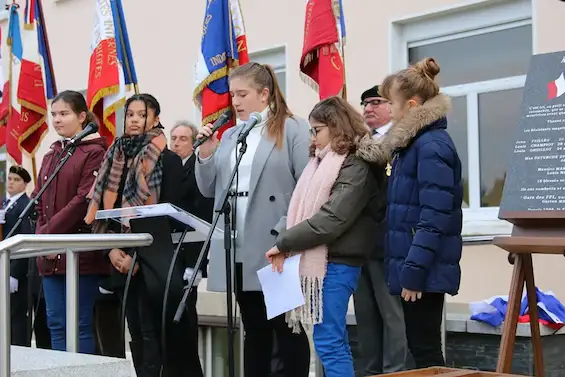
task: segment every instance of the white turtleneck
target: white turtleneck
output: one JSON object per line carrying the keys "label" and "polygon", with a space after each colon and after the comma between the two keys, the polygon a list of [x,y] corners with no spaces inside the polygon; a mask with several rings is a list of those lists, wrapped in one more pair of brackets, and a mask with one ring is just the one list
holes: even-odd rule
{"label": "white turtleneck", "polygon": [[[232,189],[242,192],[249,192],[250,186],[250,181],[253,162],[256,151],[261,141],[262,136],[265,131],[265,127],[269,114],[269,106],[261,112],[262,121],[255,126],[249,133],[246,139],[247,144],[247,148],[246,152],[243,156],[239,166],[237,179],[232,186]],[[237,245],[243,245],[243,241],[244,227],[249,197],[237,197],[236,220]],[[239,148],[232,152],[230,163],[230,168],[233,169],[236,161],[236,153],[238,153]],[[241,258],[236,253],[236,261],[241,263]],[[238,125],[244,122],[240,121]]]}

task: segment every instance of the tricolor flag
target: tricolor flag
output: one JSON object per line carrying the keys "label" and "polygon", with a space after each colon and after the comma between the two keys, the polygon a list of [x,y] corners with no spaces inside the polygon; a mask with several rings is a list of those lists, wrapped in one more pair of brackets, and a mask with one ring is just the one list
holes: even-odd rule
{"label": "tricolor flag", "polygon": [[[231,68],[249,62],[244,23],[239,0],[207,0],[203,28],[203,33],[200,54],[196,67],[195,77],[196,81],[196,88],[193,93],[194,103],[202,110],[202,125],[213,122],[231,106],[231,98],[229,94],[228,76]],[[223,130],[232,125],[232,120]]]}
{"label": "tricolor flag", "polygon": [[[470,319],[488,324],[494,327],[501,326],[507,313],[508,303],[508,296],[494,296],[488,299],[470,303],[469,305],[471,313]],[[565,323],[565,307],[557,298],[553,292],[549,291],[545,292],[536,287],[537,306],[539,323],[558,331]],[[527,323],[530,321],[528,300],[526,292],[523,292],[518,323]]]}
{"label": "tricolor flag", "polygon": [[126,94],[131,84],[136,85],[137,81],[121,0],[96,0],[95,23],[92,36],[90,64],[87,94],[87,102],[90,108],[98,117],[101,123],[99,132],[111,142],[116,134],[116,111],[125,104]]}
{"label": "tricolor flag", "polygon": [[548,94],[547,99],[548,101],[559,97],[565,93],[565,78],[564,76],[565,72],[562,72],[559,77],[555,80],[547,84]]}
{"label": "tricolor flag", "polygon": [[4,63],[1,51],[2,49],[2,29],[0,26],[0,146],[5,145],[6,139],[6,127],[7,118],[9,111],[8,112],[9,101],[4,99],[5,98],[4,93],[7,88],[8,82],[5,78],[4,71]]}
{"label": "tricolor flag", "polygon": [[48,109],[47,100],[55,97],[56,91],[55,83],[41,4],[39,0],[27,0],[24,12],[24,29],[22,34],[23,54],[18,82],[17,99],[20,109],[20,120],[17,129],[19,147],[29,155],[33,156],[47,132]]}
{"label": "tricolor flag", "polygon": [[345,83],[344,57],[345,33],[345,22],[341,0],[307,0],[306,5],[304,36],[304,43],[300,65],[301,79],[318,92],[320,99],[342,94]]}
{"label": "tricolor flag", "polygon": [[8,84],[5,88],[4,92],[4,96],[7,101],[8,114],[6,120],[6,149],[8,154],[16,163],[21,165],[22,161],[22,155],[18,140],[20,135],[19,128],[21,108],[19,104],[17,95],[18,91],[20,74],[23,57],[23,48],[19,14],[17,4],[12,3],[10,7],[9,24],[7,43],[10,48]]}

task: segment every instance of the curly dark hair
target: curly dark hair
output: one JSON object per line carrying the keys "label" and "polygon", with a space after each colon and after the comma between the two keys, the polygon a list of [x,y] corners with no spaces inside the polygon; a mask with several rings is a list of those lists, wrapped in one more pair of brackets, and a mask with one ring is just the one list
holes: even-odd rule
{"label": "curly dark hair", "polygon": [[[331,137],[331,147],[334,152],[340,154],[354,153],[357,148],[357,140],[369,134],[369,130],[365,123],[361,114],[345,100],[337,96],[333,96],[325,99],[316,104],[309,115],[309,119],[323,124],[327,126]],[[310,146],[310,156],[314,157],[316,146],[312,143]]]}

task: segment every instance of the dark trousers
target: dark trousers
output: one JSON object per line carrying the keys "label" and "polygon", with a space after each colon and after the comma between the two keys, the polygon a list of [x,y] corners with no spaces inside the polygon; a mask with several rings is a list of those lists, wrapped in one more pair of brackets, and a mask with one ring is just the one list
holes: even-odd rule
{"label": "dark trousers", "polygon": [[[29,297],[28,304],[28,328],[33,330],[28,332],[30,345],[31,343],[32,331],[35,338],[35,343],[37,348],[44,349],[51,349],[51,337],[47,322],[46,303],[43,292],[42,279],[38,274],[38,267],[36,263],[36,258],[30,258],[28,261],[28,272],[27,277]],[[45,259],[41,258],[42,262]]]}
{"label": "dark trousers", "polygon": [[357,290],[354,294],[354,302],[358,339],[360,346],[360,365],[365,376],[371,376],[379,374],[397,372],[405,369],[407,354],[407,346],[403,311],[399,296],[392,296],[389,292],[386,279],[384,260],[369,260],[362,268]]}
{"label": "dark trousers", "polygon": [[104,356],[120,358],[125,358],[125,345],[123,339],[118,335],[122,333],[121,322],[121,301],[119,296],[115,294],[100,294],[95,303],[94,312],[94,324],[93,322],[96,346],[96,354]]}
{"label": "dark trousers", "polygon": [[31,338],[28,326],[28,300],[27,279],[25,278],[19,280],[19,286],[17,292],[10,294],[11,329],[11,345],[30,347]]}
{"label": "dark trousers", "polygon": [[287,324],[283,315],[276,317],[269,321],[267,317],[263,294],[259,291],[242,291],[242,271],[241,264],[236,264],[236,297],[240,310],[245,332],[244,351],[245,377],[267,377],[271,376],[273,349],[273,332],[276,336],[279,354],[282,360],[284,371],[282,375],[288,377],[308,377],[310,368],[310,350],[308,338],[303,330],[300,334],[294,334]]}
{"label": "dark trousers", "polygon": [[196,309],[197,291],[193,290],[187,302],[187,311],[179,324],[174,324],[172,320],[178,301],[173,298],[167,315],[171,317],[168,321],[166,351],[166,360],[162,362],[161,333],[162,297],[151,297],[143,279],[138,275],[132,279],[126,305],[126,314],[130,333],[132,340],[130,344],[135,369],[138,377],[159,377],[162,364],[164,372],[162,376],[171,377],[202,377],[203,375],[198,354],[198,326]]}
{"label": "dark trousers", "polygon": [[[28,317],[28,325],[29,327],[33,326],[33,332],[35,336],[36,347],[43,349],[51,349],[51,338],[49,329],[47,324],[46,305],[44,297],[38,297],[38,293],[31,294],[31,299],[33,307],[34,315],[33,322],[31,316]],[[29,334],[31,344],[31,331]]]}
{"label": "dark trousers", "polygon": [[412,355],[417,369],[435,366],[445,366],[445,362],[442,353],[441,328],[444,300],[444,294],[440,293],[424,293],[421,299],[411,302],[402,301],[406,330],[407,341],[409,349]]}

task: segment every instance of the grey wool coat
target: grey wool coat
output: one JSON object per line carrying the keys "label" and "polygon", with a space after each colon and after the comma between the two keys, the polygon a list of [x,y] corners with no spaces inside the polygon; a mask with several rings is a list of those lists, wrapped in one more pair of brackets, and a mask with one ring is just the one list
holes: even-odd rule
{"label": "grey wool coat", "polygon": [[[298,180],[309,159],[309,148],[310,142],[309,125],[306,120],[291,116],[285,122],[282,148],[277,148],[274,141],[269,139],[265,132],[253,156],[247,211],[244,225],[238,227],[241,233],[236,236],[243,237],[243,244],[237,248],[238,258],[242,263],[243,291],[261,291],[260,285],[256,272],[268,264],[265,254],[275,243],[277,234],[286,228],[286,216],[292,194]],[[204,197],[215,198],[215,208],[219,205],[218,200],[229,183],[231,168],[231,161],[237,142],[237,138],[244,125],[239,125],[226,131],[223,135],[219,146],[211,159],[204,161],[197,159],[195,166],[195,174],[198,187]],[[212,240],[209,254],[208,291],[225,292],[225,256],[223,240]],[[223,228],[223,215],[218,222],[218,227]],[[249,150],[245,153],[254,153]]]}

